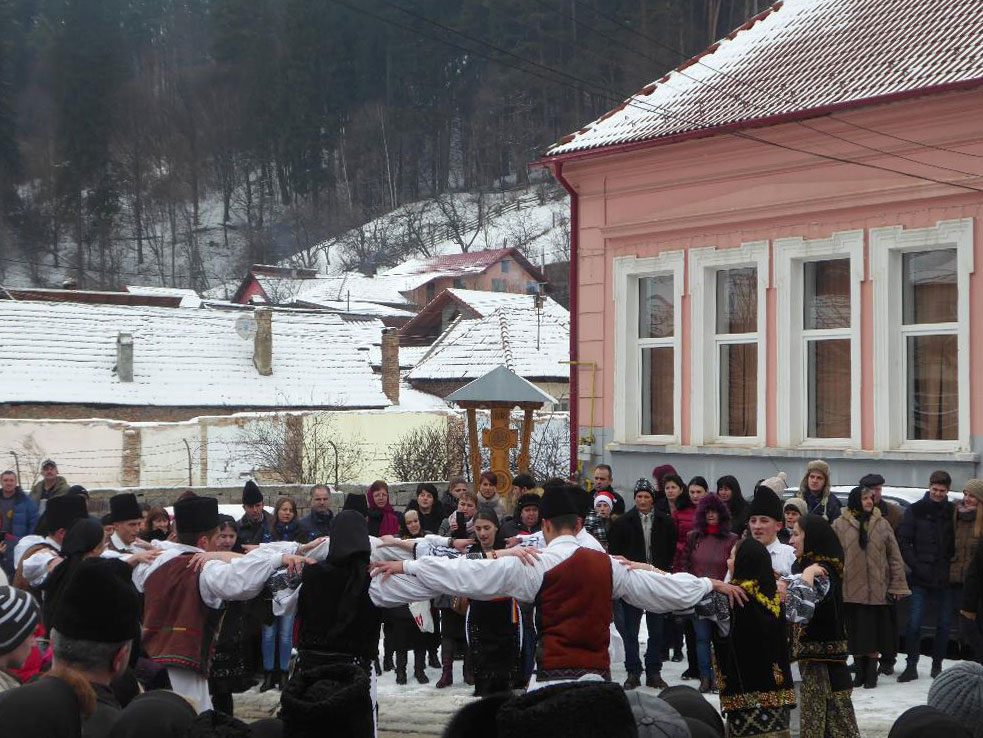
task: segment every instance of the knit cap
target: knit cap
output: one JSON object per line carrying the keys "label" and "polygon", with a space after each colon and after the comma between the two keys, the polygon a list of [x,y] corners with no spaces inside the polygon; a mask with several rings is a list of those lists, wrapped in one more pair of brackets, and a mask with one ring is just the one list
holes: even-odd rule
{"label": "knit cap", "polygon": [[795,508],[802,516],[808,514],[808,507],[804,499],[796,497],[784,501],[783,512],[789,508]]}
{"label": "knit cap", "polygon": [[781,470],[776,476],[765,479],[760,483],[760,486],[768,487],[770,489],[781,498],[787,487],[787,474]]}
{"label": "knit cap", "polygon": [[964,493],[973,497],[979,502],[983,502],[983,479],[969,479],[963,488]]}
{"label": "knit cap", "polygon": [[27,639],[37,626],[39,619],[39,609],[34,599],[28,592],[10,587],[0,587],[0,655],[4,655],[16,649]]}
{"label": "knit cap", "polygon": [[983,666],[973,661],[962,661],[942,672],[932,683],[928,695],[928,704],[946,714],[967,728],[975,738],[983,738]]}
{"label": "knit cap", "polygon": [[614,506],[614,499],[612,495],[605,491],[603,491],[596,494],[593,501],[594,509],[596,510],[599,502],[606,502],[611,510]]}
{"label": "knit cap", "polygon": [[654,489],[652,485],[648,480],[644,478],[640,478],[636,483],[634,489],[634,493],[636,494],[643,491],[647,492],[651,495],[654,495]]}

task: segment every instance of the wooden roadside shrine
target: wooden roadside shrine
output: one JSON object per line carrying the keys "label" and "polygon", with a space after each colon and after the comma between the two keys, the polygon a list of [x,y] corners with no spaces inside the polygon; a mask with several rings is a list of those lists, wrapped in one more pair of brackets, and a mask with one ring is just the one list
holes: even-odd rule
{"label": "wooden roadside shrine", "polygon": [[[470,467],[476,490],[481,472],[481,458],[477,428],[477,409],[489,409],[492,424],[482,432],[481,443],[490,450],[491,470],[496,474],[499,493],[504,496],[511,489],[513,476],[510,469],[509,454],[511,449],[519,447],[517,463],[519,473],[527,473],[530,465],[530,447],[533,425],[533,412],[547,403],[557,403],[554,398],[504,366],[499,366],[444,398],[467,411]],[[511,412],[517,406],[524,411],[521,433],[510,425]]]}

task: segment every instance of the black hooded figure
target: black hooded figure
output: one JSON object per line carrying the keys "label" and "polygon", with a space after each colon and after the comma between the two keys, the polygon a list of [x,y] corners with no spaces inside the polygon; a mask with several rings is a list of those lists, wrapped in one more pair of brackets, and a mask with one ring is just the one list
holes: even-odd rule
{"label": "black hooded figure", "polygon": [[848,650],[842,589],[844,554],[841,543],[828,521],[819,516],[810,514],[801,517],[795,526],[801,533],[801,554],[793,568],[794,573],[800,573],[814,563],[824,568],[830,584],[828,594],[816,604],[815,613],[807,625],[798,628],[794,654],[799,661],[801,674],[801,721],[803,738],[815,738],[826,735],[860,736],[852,702],[852,679],[846,665]]}
{"label": "black hooded figure", "polygon": [[789,730],[790,712],[796,702],[793,682],[790,669],[785,609],[779,598],[770,555],[763,544],[750,537],[739,542],[736,549],[732,582],[748,591],[749,599],[745,606],[732,608],[729,632],[715,634],[714,649],[718,671],[721,709],[727,715],[730,736],[747,736],[762,733],[777,735]]}

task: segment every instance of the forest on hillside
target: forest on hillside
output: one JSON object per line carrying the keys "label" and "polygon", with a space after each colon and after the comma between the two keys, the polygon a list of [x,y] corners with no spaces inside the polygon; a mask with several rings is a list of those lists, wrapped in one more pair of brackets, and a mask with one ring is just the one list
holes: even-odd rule
{"label": "forest on hillside", "polygon": [[[489,192],[528,185],[528,166],[555,140],[597,116],[766,6],[764,0],[0,0],[0,284],[13,270],[37,285],[51,285],[53,273],[73,275],[80,287],[112,288],[137,282],[207,289],[214,281],[210,251],[224,251],[229,271],[272,260],[358,226],[403,205],[458,193]],[[358,267],[367,253],[375,263],[388,261],[383,246],[370,244],[345,265]]]}

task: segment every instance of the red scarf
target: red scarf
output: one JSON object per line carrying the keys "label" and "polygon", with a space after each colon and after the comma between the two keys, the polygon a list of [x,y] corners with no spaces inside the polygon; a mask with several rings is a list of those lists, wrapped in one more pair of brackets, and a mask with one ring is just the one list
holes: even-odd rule
{"label": "red scarf", "polygon": [[720,531],[720,528],[719,524],[707,524],[707,533],[710,535],[718,535]]}
{"label": "red scarf", "polygon": [[389,502],[383,507],[379,507],[375,502],[371,492],[367,496],[370,509],[377,509],[382,511],[382,515],[379,528],[379,536],[388,535],[398,535],[400,531],[400,527],[399,520]]}

